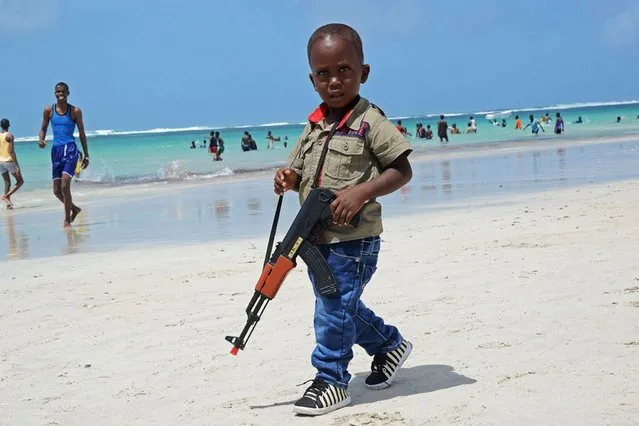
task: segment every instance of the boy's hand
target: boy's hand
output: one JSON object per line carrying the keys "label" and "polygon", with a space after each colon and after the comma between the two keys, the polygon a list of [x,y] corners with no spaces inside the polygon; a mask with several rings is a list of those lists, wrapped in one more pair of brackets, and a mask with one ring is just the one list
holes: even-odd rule
{"label": "boy's hand", "polygon": [[42,140],[39,140],[39,147],[41,148],[45,148],[46,146],[46,141],[44,139],[40,139]]}
{"label": "boy's hand", "polygon": [[274,192],[279,195],[283,195],[287,191],[291,189],[295,189],[297,187],[299,179],[299,175],[291,168],[281,167],[276,173],[274,179]]}
{"label": "boy's hand", "polygon": [[357,185],[336,193],[336,199],[332,202],[331,207],[333,214],[333,222],[340,226],[347,226],[352,219],[368,200],[370,197],[361,185]]}

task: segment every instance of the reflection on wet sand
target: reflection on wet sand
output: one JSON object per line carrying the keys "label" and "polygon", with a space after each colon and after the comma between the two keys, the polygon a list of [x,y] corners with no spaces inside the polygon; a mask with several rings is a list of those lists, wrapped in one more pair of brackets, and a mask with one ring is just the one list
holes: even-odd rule
{"label": "reflection on wet sand", "polygon": [[230,209],[230,204],[228,200],[226,199],[222,199],[220,200],[216,200],[214,204],[215,213],[218,219],[222,219],[223,220],[227,219],[229,217]]}
{"label": "reflection on wet sand", "polygon": [[21,259],[29,256],[29,238],[27,234],[20,232],[16,233],[14,218],[12,212],[8,211],[5,215],[5,228],[7,232],[8,244],[8,259]]}
{"label": "reflection on wet sand", "polygon": [[261,201],[259,198],[253,197],[248,197],[247,200],[247,208],[249,212],[249,214],[253,215],[261,213]]}

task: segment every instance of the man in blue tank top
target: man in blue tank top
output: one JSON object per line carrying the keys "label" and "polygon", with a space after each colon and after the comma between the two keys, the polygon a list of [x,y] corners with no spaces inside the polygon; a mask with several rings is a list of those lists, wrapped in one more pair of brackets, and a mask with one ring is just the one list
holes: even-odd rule
{"label": "man in blue tank top", "polygon": [[84,154],[82,162],[82,170],[89,166],[89,160],[88,149],[81,109],[68,103],[67,99],[70,93],[68,85],[61,81],[55,87],[56,103],[44,109],[41,129],[39,135],[39,148],[46,148],[46,135],[50,122],[53,133],[53,144],[51,152],[53,187],[54,194],[64,205],[65,216],[64,227],[69,227],[81,210],[77,205],[73,204],[70,187],[78,160],[79,153],[75,142],[74,131],[77,127]]}

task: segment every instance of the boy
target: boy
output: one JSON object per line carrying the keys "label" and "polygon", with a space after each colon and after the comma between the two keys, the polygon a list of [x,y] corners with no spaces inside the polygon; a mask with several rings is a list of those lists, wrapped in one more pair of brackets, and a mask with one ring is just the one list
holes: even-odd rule
{"label": "boy", "polygon": [[82,161],[82,169],[86,169],[89,164],[88,148],[81,109],[66,102],[70,93],[68,85],[64,81],[55,85],[54,94],[58,102],[44,109],[41,129],[39,135],[39,147],[43,149],[46,147],[46,136],[49,123],[51,123],[53,132],[53,144],[51,152],[52,166],[53,190],[54,194],[64,205],[65,218],[64,227],[69,228],[81,209],[73,203],[70,187],[78,158],[78,150],[75,142],[74,131],[77,124],[80,139],[84,153],[84,157]]}
{"label": "boy", "polygon": [[[317,29],[310,38],[307,47],[311,81],[323,102],[309,117],[309,121],[290,156],[291,167],[278,169],[274,179],[274,190],[279,195],[291,189],[299,192],[300,202],[304,201],[311,189],[316,169],[321,170],[318,186],[332,189],[337,195],[331,206],[333,221],[318,243],[318,248],[325,257],[337,280],[339,297],[325,298],[316,293],[314,324],[317,345],[312,355],[312,365],[318,370],[315,379],[295,405],[294,412],[305,415],[322,415],[350,404],[351,400],[347,388],[351,376],[346,369],[353,356],[352,346],[359,344],[373,357],[371,374],[365,380],[366,387],[380,389],[390,386],[397,372],[411,352],[412,345],[402,337],[396,327],[387,324],[359,300],[365,286],[371,278],[376,268],[382,229],[380,204],[374,199],[398,190],[412,178],[412,172],[408,157],[412,147],[380,110],[359,96],[359,86],[367,81],[371,67],[365,64],[361,39],[355,30],[345,24],[328,24]],[[319,164],[321,153],[329,131],[336,123],[338,130],[329,142],[329,149],[323,164]],[[362,223],[357,228],[347,225],[358,211],[361,211]]]}
{"label": "boy", "polygon": [[[10,197],[23,185],[24,181],[21,175],[17,158],[14,147],[14,138],[13,134],[9,132],[10,122],[7,118],[0,120],[0,172],[4,181],[4,191],[2,199],[6,204],[7,209],[12,209],[13,207]],[[16,180],[15,185],[11,188],[10,174],[12,174]]]}

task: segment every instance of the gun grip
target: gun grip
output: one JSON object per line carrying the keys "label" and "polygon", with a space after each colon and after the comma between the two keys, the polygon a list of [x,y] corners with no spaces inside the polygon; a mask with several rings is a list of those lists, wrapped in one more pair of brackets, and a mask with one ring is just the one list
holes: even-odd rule
{"label": "gun grip", "polygon": [[340,293],[338,293],[336,280],[326,260],[317,248],[316,246],[305,240],[298,252],[299,255],[308,267],[311,273],[316,290],[321,296],[328,297],[336,297]]}
{"label": "gun grip", "polygon": [[362,219],[361,210],[355,214],[349,223],[351,226],[355,227],[359,227],[360,223],[361,225]]}

